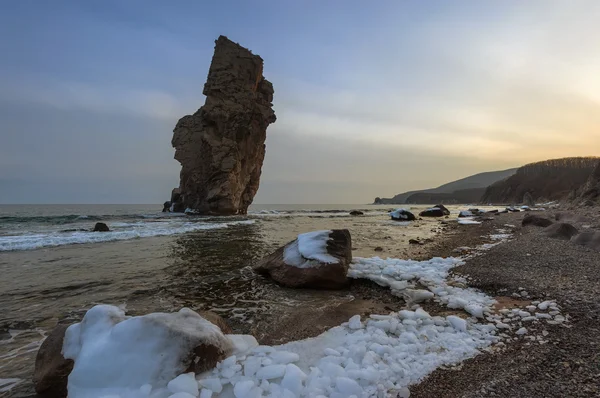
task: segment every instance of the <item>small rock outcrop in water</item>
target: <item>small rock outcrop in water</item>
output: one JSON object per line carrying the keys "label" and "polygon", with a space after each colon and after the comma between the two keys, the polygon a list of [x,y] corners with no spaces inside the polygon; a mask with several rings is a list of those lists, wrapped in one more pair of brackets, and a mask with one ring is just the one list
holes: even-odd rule
{"label": "small rock outcrop in water", "polygon": [[222,215],[245,214],[258,189],[262,166],[265,154],[265,143],[267,126],[276,120],[272,105],[274,91],[272,84],[263,77],[263,58],[221,35],[216,41],[215,50],[203,93],[206,97],[206,102],[195,114],[181,117],[174,130],[172,144],[175,149],[175,157],[182,165],[180,176],[181,212],[188,207],[200,214],[218,214]]}
{"label": "small rock outcrop in water", "polygon": [[166,201],[165,203],[164,201],[162,212],[169,212],[172,204],[171,203],[170,201]]}
{"label": "small rock outcrop in water", "polygon": [[67,396],[67,381],[74,364],[73,360],[64,358],[62,354],[63,343],[65,332],[69,325],[57,325],[44,341],[38,351],[36,358],[33,379],[36,392],[43,397],[54,398],[61,398]]}
{"label": "small rock outcrop in water", "polygon": [[392,220],[397,221],[412,221],[416,220],[416,218],[413,213],[405,209],[399,208],[389,213]]}
{"label": "small rock outcrop in water", "polygon": [[94,227],[93,232],[109,232],[110,230],[108,226],[105,223],[99,222],[97,223],[96,223]]}
{"label": "small rock outcrop in water", "polygon": [[445,216],[450,214],[450,212],[445,206],[441,205],[437,205],[433,207],[425,210],[419,213],[420,216],[425,217],[440,217]]}
{"label": "small rock outcrop in water", "polygon": [[535,206],[535,203],[533,198],[530,192],[526,192],[524,195],[523,199],[523,203],[524,205],[532,207]]}
{"label": "small rock outcrop in water", "polygon": [[351,237],[348,230],[317,231],[299,235],[297,239],[287,244],[261,260],[253,267],[256,272],[269,275],[273,279],[280,284],[288,287],[299,288],[341,289],[348,284],[347,274],[349,265],[352,260],[351,243]]}

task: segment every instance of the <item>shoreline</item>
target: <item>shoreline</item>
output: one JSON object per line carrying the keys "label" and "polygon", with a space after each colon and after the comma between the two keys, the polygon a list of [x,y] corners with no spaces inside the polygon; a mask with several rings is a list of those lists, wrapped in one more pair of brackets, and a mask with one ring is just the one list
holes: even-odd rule
{"label": "shoreline", "polygon": [[[474,287],[497,299],[519,292],[519,287],[524,286],[534,298],[545,299],[543,293],[530,281],[518,281],[511,285],[510,278],[485,275],[486,264],[495,264],[495,270],[501,273],[503,266],[498,264],[499,253],[522,256],[522,246],[533,239],[540,239],[539,228],[533,227],[521,228],[521,220],[527,212],[495,215],[494,219],[475,225],[460,225],[452,218],[440,218],[416,223],[406,228],[418,227],[424,238],[422,245],[400,245],[399,237],[405,234],[397,234],[396,240],[384,240],[380,235],[355,240],[363,247],[355,247],[363,256],[372,253],[381,257],[396,257],[418,261],[428,260],[434,257],[459,257],[467,255],[465,263],[451,270],[450,275],[466,276],[468,280],[463,287]],[[334,300],[326,291],[313,290],[304,293],[314,296],[316,305],[307,307],[292,307],[273,322],[273,318],[260,320],[237,331],[251,334],[263,345],[278,345],[317,336],[327,330],[340,325],[356,314],[367,318],[372,314],[387,314],[407,307],[404,299],[392,295],[389,289],[364,279],[353,279],[347,289],[340,292]],[[527,342],[520,340],[510,344],[505,350],[498,350],[493,354],[484,353],[451,367],[452,371],[437,369],[418,384],[409,386],[412,397],[429,397],[480,396],[482,385],[487,386],[497,373],[503,374],[504,370],[497,362],[514,367],[512,356],[517,356]],[[469,256],[469,249],[455,250],[467,246],[471,248],[479,247],[483,244],[498,242],[489,237],[509,228],[513,235],[509,241],[482,251],[475,256]],[[469,316],[464,310],[452,310],[438,304],[422,303],[422,308],[433,315],[447,315]],[[564,296],[558,296],[550,292],[548,298],[556,299],[563,308],[565,314],[572,314],[572,308],[563,305]],[[371,245],[375,242],[386,243],[385,251],[375,251]],[[576,253],[586,249],[571,244],[570,250]],[[555,212],[535,212],[541,216],[550,217]],[[480,382],[476,387],[472,382],[474,378]],[[271,233],[278,236],[278,231],[272,229]],[[361,224],[360,217],[352,221]],[[14,395],[26,398],[32,395]],[[559,242],[565,246],[569,242]],[[511,390],[508,396],[516,392]],[[231,326],[236,329],[233,321]]]}

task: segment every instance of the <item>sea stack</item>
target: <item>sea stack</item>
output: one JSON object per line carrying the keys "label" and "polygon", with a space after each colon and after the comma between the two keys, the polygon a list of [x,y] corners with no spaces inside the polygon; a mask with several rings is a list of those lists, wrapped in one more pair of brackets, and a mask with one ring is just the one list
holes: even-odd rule
{"label": "sea stack", "polygon": [[182,165],[180,176],[179,197],[177,203],[173,203],[173,209],[188,209],[197,214],[231,215],[245,214],[258,189],[262,166],[265,154],[265,143],[267,126],[276,120],[272,105],[274,91],[273,86],[263,75],[263,58],[223,36],[217,39],[214,53],[203,93],[206,97],[205,104],[196,113],[182,117],[178,122],[173,132],[172,145],[175,149],[175,157]]}

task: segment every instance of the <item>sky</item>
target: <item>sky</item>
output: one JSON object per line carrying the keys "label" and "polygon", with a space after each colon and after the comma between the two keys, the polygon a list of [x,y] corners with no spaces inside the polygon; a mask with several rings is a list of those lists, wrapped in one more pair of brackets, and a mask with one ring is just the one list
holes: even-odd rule
{"label": "sky", "polygon": [[264,58],[264,76],[274,84],[277,122],[268,128],[266,157],[256,203],[371,203],[376,196],[389,197],[404,191],[429,188],[479,172],[506,169],[542,159],[600,154],[600,2],[595,0],[385,1],[192,1],[114,0],[62,1],[1,0],[0,6],[0,203],[161,203],[169,199],[171,188],[178,186],[180,167],[170,143],[177,119],[196,111],[204,102],[202,91],[217,36],[225,35]]}

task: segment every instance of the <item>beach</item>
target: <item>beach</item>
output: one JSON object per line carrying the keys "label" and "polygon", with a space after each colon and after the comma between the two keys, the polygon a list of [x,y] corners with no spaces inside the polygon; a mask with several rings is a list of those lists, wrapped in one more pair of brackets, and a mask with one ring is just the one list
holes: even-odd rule
{"label": "beach", "polygon": [[[7,396],[26,397],[33,394],[30,378],[37,349],[44,337],[56,324],[77,322],[92,305],[103,303],[124,306],[131,315],[160,311],[171,312],[187,307],[197,311],[210,310],[222,316],[236,333],[251,334],[263,345],[283,344],[316,336],[347,321],[354,315],[386,314],[406,307],[405,299],[391,294],[388,288],[363,279],[355,279],[347,289],[332,291],[283,288],[249,269],[253,263],[301,233],[313,230],[348,228],[353,236],[353,256],[358,258],[387,257],[427,261],[434,257],[464,257],[465,263],[451,271],[458,276],[468,276],[468,286],[482,291],[509,307],[514,295],[526,290],[529,297],[514,302],[522,307],[535,300],[555,299],[569,319],[569,324],[536,326],[550,334],[543,344],[519,337],[490,353],[480,354],[449,370],[438,369],[418,384],[410,386],[411,397],[498,396],[594,396],[597,392],[597,323],[599,308],[596,300],[599,290],[597,252],[543,236],[540,228],[520,226],[526,212],[493,215],[479,224],[458,225],[455,214],[466,207],[449,207],[453,214],[448,218],[425,218],[410,223],[391,221],[387,213],[390,207],[318,206],[312,209],[258,209],[245,218],[225,221],[238,223],[226,227],[161,236],[107,242],[75,244],[29,250],[6,251],[1,253],[2,283],[2,379],[15,381]],[[591,212],[575,224],[580,229],[598,228],[598,219]],[[462,314],[433,304],[424,303],[422,307],[432,315]],[[366,215],[349,216],[350,209],[362,209]],[[573,384],[558,376],[559,372],[569,372]],[[555,210],[538,213],[553,218]],[[408,244],[409,239],[419,239],[423,244]],[[417,212],[427,206],[415,206],[411,211]]]}

